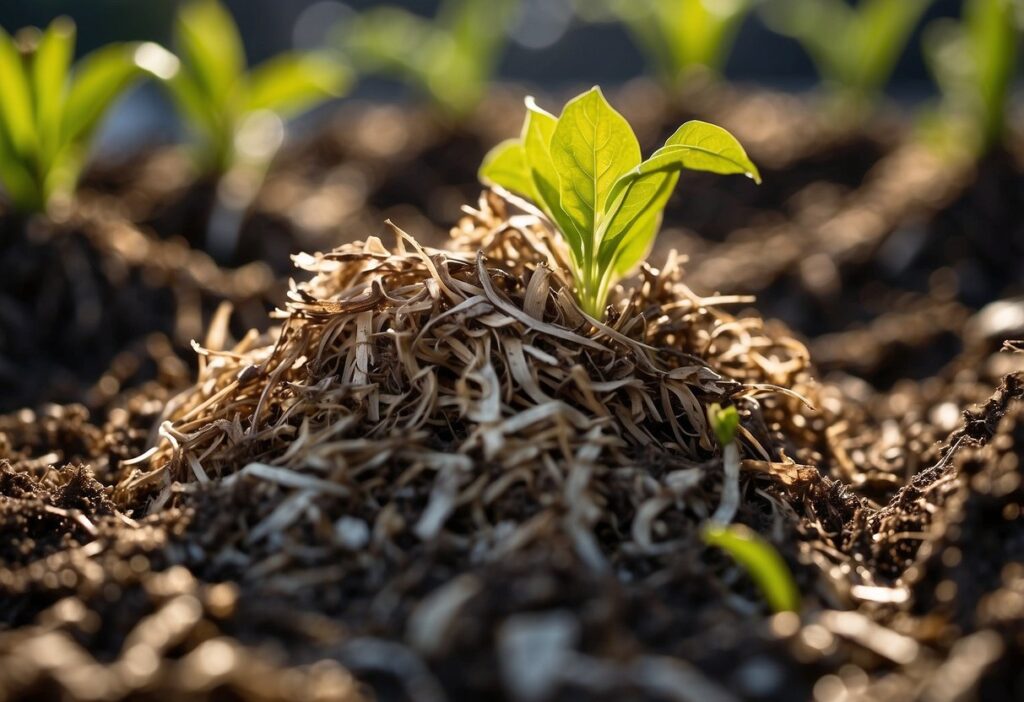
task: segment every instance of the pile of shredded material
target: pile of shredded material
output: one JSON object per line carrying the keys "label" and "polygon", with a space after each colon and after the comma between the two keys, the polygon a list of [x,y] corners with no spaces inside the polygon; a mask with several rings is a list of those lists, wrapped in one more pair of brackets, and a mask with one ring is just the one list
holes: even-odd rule
{"label": "pile of shredded material", "polygon": [[[495,557],[538,540],[568,539],[589,567],[604,569],[626,552],[665,553],[680,535],[652,533],[653,520],[666,509],[701,517],[718,502],[716,445],[706,417],[709,403],[735,403],[743,412],[742,454],[767,462],[784,462],[784,450],[760,401],[794,385],[806,370],[806,353],[798,342],[765,329],[759,318],[735,318],[721,308],[740,299],[700,299],[687,289],[675,259],[659,270],[646,267],[636,288],[621,292],[616,309],[606,324],[585,317],[570,294],[561,252],[534,216],[504,217],[504,203],[492,195],[465,222],[465,235],[455,243],[466,253],[424,249],[399,229],[394,252],[374,238],[298,261],[315,275],[310,282],[294,286],[280,326],[263,339],[249,337],[231,348],[221,348],[222,330],[214,329],[196,385],[172,401],[160,430],[160,448],[118,486],[120,499],[151,489],[161,507],[182,482],[204,483],[239,472],[301,488],[300,496],[328,495],[341,499],[332,513],[362,519],[375,547],[386,548],[409,538],[431,543],[446,531],[466,558]],[[304,513],[294,501],[258,529],[278,529]],[[351,530],[339,529],[339,541],[352,537]]]}

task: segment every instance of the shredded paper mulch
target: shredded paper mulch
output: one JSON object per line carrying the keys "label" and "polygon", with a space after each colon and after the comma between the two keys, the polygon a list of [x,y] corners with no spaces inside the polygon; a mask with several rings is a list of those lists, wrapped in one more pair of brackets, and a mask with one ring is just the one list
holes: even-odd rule
{"label": "shredded paper mulch", "polygon": [[[390,249],[378,237],[296,260],[311,277],[293,285],[269,332],[232,339],[224,307],[203,340],[196,384],[173,396],[152,387],[130,392],[100,422],[72,405],[0,418],[0,698],[147,699],[508,699],[526,702],[560,699],[998,699],[1024,688],[1024,540],[1020,456],[1024,382],[1013,372],[1018,356],[1008,352],[881,393],[855,380],[822,385],[803,346],[783,327],[752,315],[750,298],[692,293],[678,257],[643,269],[603,324],[584,316],[570,295],[563,250],[534,215],[488,192],[454,232],[450,250],[428,249],[394,226]],[[804,594],[801,614],[771,614],[754,584],[727,556],[702,544],[700,524],[722,508],[776,545]],[[712,402],[739,409],[740,491],[730,490],[707,414]]]}

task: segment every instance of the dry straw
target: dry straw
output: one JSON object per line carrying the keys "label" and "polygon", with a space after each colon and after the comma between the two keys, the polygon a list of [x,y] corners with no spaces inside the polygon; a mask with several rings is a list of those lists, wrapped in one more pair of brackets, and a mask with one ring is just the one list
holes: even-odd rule
{"label": "dry straw", "polygon": [[[723,308],[750,300],[737,297],[700,298],[685,286],[679,258],[672,254],[661,268],[643,267],[632,287],[613,293],[614,310],[605,324],[584,316],[566,285],[565,251],[524,203],[489,192],[453,231],[452,250],[425,249],[398,227],[393,251],[375,237],[322,254],[298,256],[296,264],[314,274],[309,283],[293,284],[278,327],[262,338],[252,334],[226,349],[226,314],[214,325],[203,348],[198,382],[169,403],[154,449],[134,463],[116,490],[121,501],[154,495],[154,508],[168,503],[185,483],[249,477],[299,490],[298,494],[342,501],[339,512],[363,515],[377,541],[407,532],[427,541],[447,530],[469,536],[466,550],[488,539],[494,555],[559,530],[589,564],[602,568],[606,556],[594,529],[610,523],[640,552],[654,552],[671,545],[650,530],[658,515],[674,505],[706,516],[718,500],[720,450],[706,421],[709,403],[736,404],[745,418],[737,437],[742,457],[770,464],[787,460],[761,410],[761,399],[788,391],[807,372],[806,350],[786,335],[769,333],[758,317],[735,317]],[[288,526],[304,509],[286,501],[263,529]]]}

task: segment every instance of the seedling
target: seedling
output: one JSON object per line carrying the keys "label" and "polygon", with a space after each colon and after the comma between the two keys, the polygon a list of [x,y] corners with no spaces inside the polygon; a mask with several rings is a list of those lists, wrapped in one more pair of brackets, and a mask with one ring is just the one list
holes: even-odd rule
{"label": "seedling", "polygon": [[950,118],[950,126],[960,127],[957,138],[971,142],[972,150],[982,152],[989,150],[1003,138],[1006,125],[1006,105],[1016,63],[1020,24],[1024,9],[1018,2],[1016,9],[1012,0],[966,0],[962,22],[949,19],[937,20],[926,27],[923,43],[928,64],[943,94],[946,116]]}
{"label": "seedling", "polygon": [[704,541],[725,551],[749,573],[775,612],[797,611],[799,607],[799,593],[785,562],[774,548],[752,530],[740,524],[730,524],[736,514],[740,497],[739,485],[740,463],[736,437],[740,424],[738,409],[731,406],[723,408],[718,404],[712,404],[708,409],[709,422],[723,453],[723,495],[719,506],[702,531]]}
{"label": "seedling", "polygon": [[800,607],[800,594],[786,563],[774,547],[755,532],[744,525],[736,524],[725,526],[710,523],[704,527],[702,534],[706,544],[720,548],[729,554],[739,565],[745,569],[757,585],[771,608],[776,612],[797,612]]}
{"label": "seedling", "polygon": [[207,173],[220,174],[228,172],[238,159],[268,161],[275,152],[281,136],[280,120],[308,110],[324,100],[341,95],[351,82],[350,70],[326,53],[286,53],[280,54],[247,72],[245,54],[238,28],[225,8],[215,0],[189,0],[180,10],[175,23],[174,46],[181,60],[181,68],[167,83],[175,105],[202,142],[197,157]]}
{"label": "seedling", "polygon": [[558,118],[539,108],[531,97],[526,100],[527,113],[520,137],[498,144],[485,158],[478,174],[484,183],[500,186],[534,201],[567,242],[578,301],[585,312],[595,319],[603,318],[610,289],[647,257],[659,228],[663,210],[683,168],[726,174],[743,174],[760,183],[759,172],[737,140],[725,129],[699,120],[684,123],[651,157],[642,162],[639,144],[628,122],[609,105],[597,87],[569,101]]}
{"label": "seedling", "polygon": [[516,0],[496,0],[488,2],[477,0],[444,0],[434,21],[424,18],[397,7],[387,6],[370,9],[350,20],[340,30],[339,40],[361,70],[393,76],[406,82],[425,95],[445,114],[456,119],[464,117],[478,104],[496,67],[510,17],[517,4]]}
{"label": "seedling", "polygon": [[738,30],[753,4],[753,0],[606,0],[609,9],[626,27],[662,80],[669,85],[681,83],[699,71],[709,71],[715,74],[721,73]]}
{"label": "seedling", "polygon": [[176,70],[177,60],[165,50],[152,43],[121,43],[108,45],[89,54],[71,67],[75,41],[75,24],[67,17],[58,17],[43,32],[33,29],[22,30],[16,40],[0,27],[0,183],[15,209],[24,212],[44,211],[56,195],[69,193],[75,186],[85,157],[100,121],[111,105],[135,80],[148,73],[167,78]]}
{"label": "seedling", "polygon": [[836,92],[841,108],[855,108],[853,114],[858,114],[875,99],[888,80],[916,24],[931,0],[861,0],[855,8],[842,0],[771,0],[764,5],[764,17],[774,29],[797,40],[813,61],[821,78]]}
{"label": "seedling", "polygon": [[722,449],[723,477],[722,497],[719,505],[711,519],[712,522],[721,525],[728,525],[733,519],[738,509],[740,498],[740,462],[739,451],[735,441],[735,434],[739,427],[739,414],[735,407],[730,406],[723,409],[719,404],[712,404],[708,410],[708,416],[714,433]]}

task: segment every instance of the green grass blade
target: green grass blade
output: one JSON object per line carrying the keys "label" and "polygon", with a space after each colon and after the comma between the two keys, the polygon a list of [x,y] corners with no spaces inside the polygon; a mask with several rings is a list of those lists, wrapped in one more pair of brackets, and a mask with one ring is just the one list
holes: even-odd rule
{"label": "green grass blade", "polygon": [[775,612],[800,611],[800,596],[799,591],[786,563],[774,547],[752,530],[742,525],[734,524],[727,527],[708,525],[703,528],[703,538],[706,543],[726,551],[739,565],[745,569],[758,586],[769,605]]}

